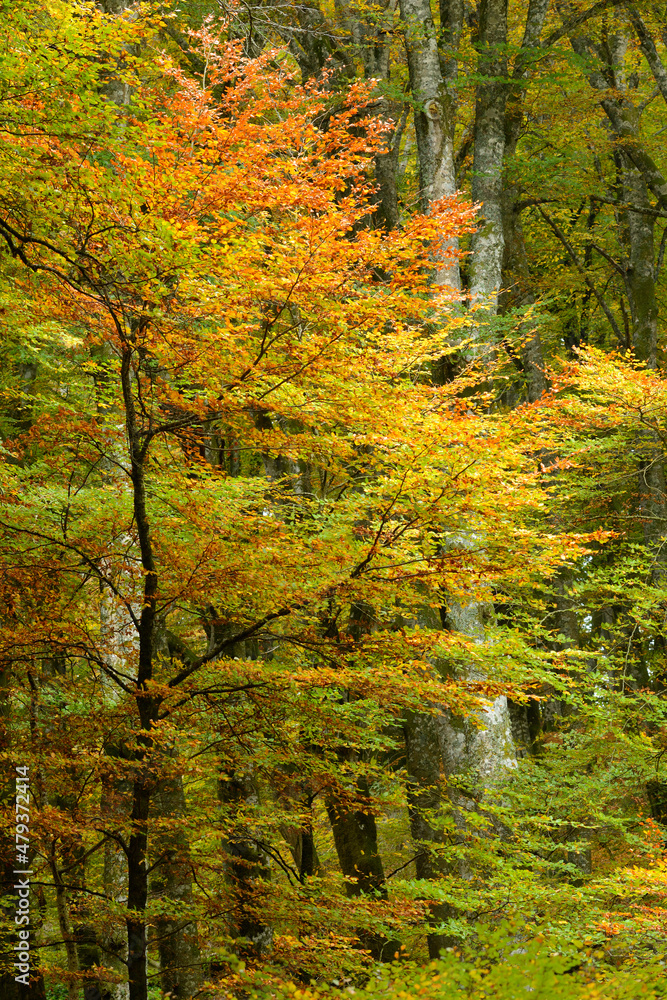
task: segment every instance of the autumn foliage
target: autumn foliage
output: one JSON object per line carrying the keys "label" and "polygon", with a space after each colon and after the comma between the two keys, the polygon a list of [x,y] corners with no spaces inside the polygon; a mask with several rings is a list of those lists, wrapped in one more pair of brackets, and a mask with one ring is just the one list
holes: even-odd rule
{"label": "autumn foliage", "polygon": [[[608,393],[613,371],[595,363],[561,372],[550,396],[509,413],[489,401],[488,374],[465,368],[443,385],[433,371],[466,340],[459,295],[433,281],[434,270],[472,228],[477,208],[458,198],[443,199],[391,230],[374,224],[373,158],[385,149],[391,125],[379,112],[372,83],[302,84],[281,50],[252,59],[208,26],[188,38],[205,72],[187,73],[161,39],[162,18],[147,6],[130,18],[108,18],[92,6],[22,2],[7,15],[1,65],[4,128],[0,136],[0,193],[3,463],[0,469],[0,685],[3,761],[27,761],[36,791],[32,850],[42,909],[38,934],[63,941],[59,958],[35,964],[33,979],[65,983],[72,997],[129,979],[130,1000],[147,1000],[147,952],[166,995],[292,995],[294,982],[362,984],[372,961],[420,951],[448,902],[450,930],[466,940],[457,913],[491,913],[511,870],[525,901],[541,894],[525,873],[530,852],[540,880],[556,877],[520,780],[507,777],[507,794],[480,800],[479,775],[450,775],[449,812],[439,820],[440,883],[404,874],[425,844],[402,844],[418,796],[405,764],[404,726],[445,716],[472,742],[491,703],[575,696],[580,666],[541,626],[545,582],[579,561],[592,559],[619,534],[593,512],[559,523],[557,490],[585,468],[572,441],[594,417],[599,434],[665,391],[657,377],[635,371],[623,402],[605,416],[593,393]],[[411,990],[474,989],[458,953],[427,973],[405,966]],[[446,628],[447,608],[487,607],[485,632]],[[354,856],[351,830],[368,837]],[[492,839],[489,830],[512,828],[517,835]],[[6,871],[12,854],[6,837],[0,844]],[[558,781],[558,764],[543,765],[549,781]],[[377,979],[378,996],[393,987]]]}

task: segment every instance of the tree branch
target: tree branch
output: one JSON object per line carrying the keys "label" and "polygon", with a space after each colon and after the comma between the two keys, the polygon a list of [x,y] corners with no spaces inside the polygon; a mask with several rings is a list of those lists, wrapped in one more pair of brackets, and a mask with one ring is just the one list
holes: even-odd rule
{"label": "tree branch", "polygon": [[560,227],[550,218],[540,205],[535,205],[537,209],[566,250],[572,262],[595,297],[606,316],[613,331],[617,338],[620,345],[625,348],[627,346],[614,317],[605,301],[589,277],[567,238]]}
{"label": "tree branch", "polygon": [[589,20],[598,15],[623,4],[626,0],[597,0],[599,1],[586,10],[574,16],[565,22],[562,26],[551,33],[542,43],[542,48],[547,48]]}
{"label": "tree branch", "polygon": [[633,3],[627,2],[626,8],[640,43],[641,49],[647,61],[663,99],[667,102],[667,72],[657,51],[655,43],[642,18]]}

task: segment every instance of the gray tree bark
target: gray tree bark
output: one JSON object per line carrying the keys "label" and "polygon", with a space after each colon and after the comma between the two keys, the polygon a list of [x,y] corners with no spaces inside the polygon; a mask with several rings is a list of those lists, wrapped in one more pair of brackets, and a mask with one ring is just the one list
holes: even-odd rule
{"label": "gray tree bark", "polygon": [[[429,0],[401,0],[400,7],[404,28],[407,58],[411,88],[415,104],[414,118],[419,163],[421,207],[425,213],[435,200],[456,194],[456,175],[454,155],[454,126],[456,103],[455,83],[456,65],[455,54],[462,23],[462,5],[453,1],[442,5],[444,33],[447,45],[447,57],[444,61],[445,77],[441,66],[437,34]],[[437,265],[435,285],[447,285],[457,290],[462,289],[458,261],[444,257]],[[450,240],[445,250],[457,250],[457,241]]]}
{"label": "gray tree bark", "polygon": [[478,225],[472,240],[471,267],[471,296],[473,306],[480,305],[492,316],[496,314],[501,280],[503,253],[502,172],[505,141],[505,110],[507,94],[507,0],[481,0],[479,10],[479,32],[475,46],[478,52],[478,74],[483,78],[477,86],[475,115],[472,190],[472,201],[481,203]]}
{"label": "gray tree bark", "polygon": [[[621,230],[621,242],[625,244],[624,281],[630,304],[632,327],[632,344],[637,358],[649,368],[656,367],[657,305],[655,281],[654,219],[648,197],[649,189],[655,195],[661,208],[667,208],[667,182],[643,146],[641,132],[641,110],[631,101],[624,70],[624,62],[628,41],[623,35],[612,36],[605,74],[596,68],[593,59],[598,50],[590,39],[580,35],[571,37],[571,44],[577,55],[589,62],[588,81],[601,94],[600,101],[615,134],[622,170],[623,196],[627,204],[621,213],[626,225]],[[654,556],[653,581],[663,578],[667,561],[665,534],[667,524],[667,500],[662,446],[648,426],[640,435],[639,492],[645,543]],[[653,42],[636,9],[630,5],[631,18],[659,88],[667,75]],[[614,85],[617,96],[609,96],[609,82]]]}
{"label": "gray tree bark", "polygon": [[625,272],[625,282],[630,308],[632,336],[632,343],[636,356],[650,367],[655,367],[656,359],[658,313],[655,284],[655,267],[654,236],[655,216],[651,214],[647,186],[643,176],[633,163],[623,156],[623,198],[626,203],[649,210],[643,213],[629,208],[625,213],[628,251]]}
{"label": "gray tree bark", "polygon": [[[500,695],[469,720],[452,720],[444,719],[442,732],[446,734],[443,752],[447,773],[451,775],[469,775],[475,785],[492,780],[501,773],[504,768],[515,766],[516,756],[506,695]],[[476,601],[464,606],[456,603],[451,603],[446,612],[446,624],[452,631],[461,633],[480,643],[484,642],[487,628],[493,617],[493,605],[487,602]],[[483,679],[470,670],[468,677],[472,680]]]}

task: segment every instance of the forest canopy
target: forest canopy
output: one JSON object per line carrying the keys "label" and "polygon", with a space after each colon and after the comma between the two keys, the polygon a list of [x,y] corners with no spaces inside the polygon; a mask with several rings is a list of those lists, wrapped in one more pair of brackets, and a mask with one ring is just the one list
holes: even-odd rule
{"label": "forest canopy", "polygon": [[372,0],[145,3],[18,0],[0,5],[0,854],[0,996],[9,1000],[172,1000],[333,996],[597,1000],[665,997],[667,787],[665,469],[667,402],[661,310],[665,299],[667,18],[661,4],[533,0]]}

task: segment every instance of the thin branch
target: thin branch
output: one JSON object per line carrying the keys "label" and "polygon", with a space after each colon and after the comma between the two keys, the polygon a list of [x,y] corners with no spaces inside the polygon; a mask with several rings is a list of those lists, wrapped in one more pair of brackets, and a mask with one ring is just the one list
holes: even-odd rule
{"label": "thin branch", "polygon": [[562,26],[551,33],[542,43],[542,48],[547,48],[574,30],[587,21],[606,11],[622,5],[626,0],[597,0],[599,1],[586,10],[574,16],[562,24]]}
{"label": "thin branch", "polygon": [[372,544],[366,556],[355,568],[350,575],[352,579],[358,578],[372,560],[376,553],[381,535],[390,514],[401,495],[402,487],[408,474],[409,469],[406,469],[403,474],[399,488],[388,507],[383,513]]}
{"label": "thin branch", "polygon": [[613,331],[622,347],[626,347],[625,340],[612,313],[604,299],[588,275],[567,238],[560,227],[550,218],[540,205],[536,205],[537,209],[566,250],[572,262],[595,297],[606,316]]}
{"label": "thin branch", "polygon": [[303,884],[303,877],[298,874],[294,868],[285,861],[279,851],[262,841],[253,837],[248,836],[244,837],[234,837],[234,842],[243,843],[252,843],[259,847],[271,856],[286,874],[292,885],[292,875],[296,878],[299,883]]}
{"label": "thin branch", "polygon": [[60,875],[80,865],[89,857],[107,842],[108,838],[106,835],[105,837],[81,856],[76,858],[76,859],[72,864],[59,868]]}
{"label": "thin branch", "polygon": [[626,280],[626,270],[617,262],[602,248],[596,243],[591,241],[590,245],[602,256],[606,259],[623,279]]}
{"label": "thin branch", "polygon": [[517,201],[513,207],[513,212],[520,213],[524,208],[533,207],[543,204],[556,202],[559,199],[551,198],[540,198],[532,197]]}
{"label": "thin branch", "polygon": [[159,721],[168,718],[177,708],[181,707],[189,702],[194,698],[200,696],[208,696],[212,694],[226,694],[230,696],[237,693],[246,692],[267,686],[265,682],[249,683],[244,684],[224,686],[218,686],[211,688],[198,689],[191,691],[185,696],[169,706],[165,711],[159,713],[158,717]]}
{"label": "thin branch", "polygon": [[667,102],[667,71],[658,53],[654,40],[641,16],[633,3],[625,3],[626,8],[640,43],[641,49],[647,61],[663,99]]}
{"label": "thin branch", "polygon": [[590,195],[591,200],[596,201],[613,206],[619,210],[624,211],[630,211],[634,213],[653,216],[667,219],[667,212],[647,206],[640,206],[629,203],[621,202],[611,198],[593,194]]}
{"label": "thin branch", "polygon": [[414,856],[406,862],[400,866],[393,870],[385,876],[385,880],[387,880],[410,865],[411,864],[418,859],[427,855],[427,851],[420,851]]}
{"label": "thin branch", "polygon": [[253,636],[268,623],[289,615],[296,611],[303,609],[307,605],[301,604],[285,608],[269,614],[240,632],[224,640],[207,653],[195,659],[190,666],[181,671],[167,683],[169,688],[177,687],[186,679],[198,670],[205,664],[215,659],[226,649],[235,644]]}
{"label": "thin branch", "polygon": [[[61,882],[59,887],[84,893],[88,895],[96,896],[106,900],[110,899],[109,895],[105,893],[93,890],[85,886],[68,884]],[[41,886],[47,888],[59,888],[58,884],[54,882],[53,883],[31,880],[31,885]]]}
{"label": "thin branch", "polygon": [[[10,531],[40,539],[61,548],[75,553],[95,574],[102,583],[107,586],[122,603],[136,628],[140,627],[138,621],[133,611],[131,603],[125,600],[120,592],[116,587],[101,571],[94,561],[84,552],[75,545],[58,539],[33,529],[22,528],[0,520],[0,526]],[[71,571],[71,567],[66,568]]]}

